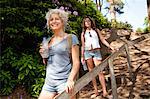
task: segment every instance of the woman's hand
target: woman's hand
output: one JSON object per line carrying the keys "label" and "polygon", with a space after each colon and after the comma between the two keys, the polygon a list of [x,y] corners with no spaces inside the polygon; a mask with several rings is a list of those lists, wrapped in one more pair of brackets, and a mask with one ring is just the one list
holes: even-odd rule
{"label": "woman's hand", "polygon": [[[44,48],[43,49],[41,45],[40,48],[39,53],[42,54],[43,53],[45,49]],[[47,61],[47,59],[43,58],[43,64],[46,65]]]}
{"label": "woman's hand", "polygon": [[118,51],[120,49],[116,49],[110,45],[110,50],[111,48],[112,52]]}
{"label": "woman's hand", "polygon": [[115,51],[115,50],[110,44],[109,48],[113,51]]}
{"label": "woman's hand", "polygon": [[85,60],[84,57],[81,57],[81,63],[84,64],[85,64]]}
{"label": "woman's hand", "polygon": [[44,49],[41,44],[40,48],[39,53],[43,53],[44,51]]}
{"label": "woman's hand", "polygon": [[65,89],[67,93],[72,94],[74,87],[75,82],[72,80],[67,80],[66,87]]}

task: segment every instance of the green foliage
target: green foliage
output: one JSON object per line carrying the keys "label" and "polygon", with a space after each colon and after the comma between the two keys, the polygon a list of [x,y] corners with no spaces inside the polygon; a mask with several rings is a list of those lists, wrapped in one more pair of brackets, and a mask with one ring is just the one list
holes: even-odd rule
{"label": "green foliage", "polygon": [[[19,84],[25,86],[29,93],[33,93],[33,92],[35,88],[30,86],[35,85],[36,87],[35,82],[37,82],[37,79],[46,77],[45,76],[45,68],[42,64],[41,66],[39,62],[40,60],[41,62],[40,57],[39,57],[35,55],[31,55],[23,54],[19,56],[17,53],[13,52],[13,49],[11,48],[7,48],[7,49],[3,51],[2,56],[2,61],[0,66],[2,70],[1,71],[0,79],[1,83],[1,87],[0,89],[1,95],[7,95],[11,93],[12,93],[13,89]],[[42,85],[41,86],[43,85],[43,81],[39,81],[38,83]],[[38,89],[41,90],[41,87]]]}
{"label": "green foliage", "polygon": [[11,72],[9,71],[1,70],[0,80],[1,84],[0,92],[5,95],[7,95],[12,92],[16,82],[17,81],[11,78],[13,78]]}
{"label": "green foliage", "polygon": [[98,10],[95,15],[94,13],[93,15],[92,15],[95,20],[95,21],[97,28],[101,28],[99,29],[106,28],[111,28],[111,23],[104,17],[103,17],[101,13],[100,14]]}
{"label": "green foliage", "polygon": [[140,28],[137,28],[136,32],[141,33],[150,33],[150,19],[149,21],[148,17],[145,17],[144,21],[144,25],[145,25],[144,29]]}
{"label": "green foliage", "polygon": [[144,24],[147,28],[150,24],[150,20],[147,18],[149,17],[145,17],[144,22]]}
{"label": "green foliage", "polygon": [[18,80],[15,80],[14,76],[15,74],[10,71],[14,71],[13,70],[11,66],[12,62],[16,59],[16,55],[13,53],[12,48],[8,47],[10,48],[7,48],[7,49],[3,51],[1,58],[0,66],[1,70],[0,80],[1,84],[0,93],[6,95],[7,95],[12,92],[15,85],[17,81]]}
{"label": "green foliage", "polygon": [[[56,6],[53,4],[48,0],[43,1],[25,0],[4,0],[0,2],[2,8],[0,9],[1,13],[0,15],[1,21],[0,19],[1,25],[1,53],[1,62],[0,66],[2,75],[0,75],[1,85],[0,91],[1,95],[7,95],[11,93],[12,93],[13,89],[19,84],[25,86],[26,90],[30,93],[31,93],[35,92],[33,90],[36,85],[37,79],[46,77],[45,76],[45,66],[41,65],[42,63],[41,58],[39,55],[38,49],[38,45],[41,41],[42,36],[48,34],[44,27],[45,27],[46,22],[45,17],[45,13],[47,12],[48,8],[53,8]],[[44,82],[39,80],[39,82],[42,87],[43,83]],[[30,87],[33,86],[34,84],[34,87]],[[41,86],[40,89],[41,91]]]}
{"label": "green foliage", "polygon": [[41,78],[37,78],[36,77],[35,82],[31,87],[32,90],[31,95],[35,97],[38,97],[44,83],[44,78],[43,77]]}
{"label": "green foliage", "polygon": [[143,31],[145,32],[143,33],[148,33],[149,32],[150,34],[150,21],[147,16],[144,21],[144,23],[145,27]]}
{"label": "green foliage", "polygon": [[145,29],[144,27],[144,31],[143,29],[144,33],[150,33],[150,27],[146,27]]}
{"label": "green foliage", "polygon": [[136,32],[139,33],[143,33],[143,29],[141,28],[137,28]]}
{"label": "green foliage", "polygon": [[[19,72],[18,77],[19,83],[23,85],[24,87],[25,85],[27,89],[31,94],[32,95],[34,96],[39,94],[40,89],[41,90],[44,80],[38,80],[40,79],[44,79],[45,77],[45,68],[44,66],[39,64],[40,58],[38,57],[33,57],[33,55],[29,55],[23,54],[21,58],[13,63],[12,66],[16,68],[18,71]],[[37,90],[37,86],[39,87]],[[33,94],[34,92],[35,94]],[[37,93],[38,91],[38,94]]]}
{"label": "green foliage", "polygon": [[132,29],[132,25],[126,22],[125,23],[121,22],[116,22],[115,28],[120,29],[131,30]]}

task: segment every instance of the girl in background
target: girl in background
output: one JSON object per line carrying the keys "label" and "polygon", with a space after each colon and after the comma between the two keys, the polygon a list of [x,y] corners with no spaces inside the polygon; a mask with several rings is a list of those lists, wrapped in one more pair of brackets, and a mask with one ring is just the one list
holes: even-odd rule
{"label": "girl in background", "polygon": [[[82,46],[81,53],[82,57],[81,58],[81,62],[84,64],[86,60],[87,66],[90,72],[94,67],[94,66],[98,66],[102,61],[102,57],[100,51],[101,45],[100,47],[99,38],[101,42],[109,48],[113,50],[114,50],[114,48],[110,46],[108,42],[103,38],[105,37],[102,37],[100,30],[96,28],[95,23],[92,19],[93,18],[91,18],[87,16],[87,17],[84,18],[82,24],[83,32],[81,34],[81,38]],[[106,97],[108,94],[106,88],[105,80],[103,72],[100,72],[98,76],[99,76],[99,80],[101,84],[103,93],[103,97]],[[90,96],[92,97],[90,98],[94,98],[98,96],[99,95],[97,85],[95,77],[92,81],[94,88],[94,94]]]}

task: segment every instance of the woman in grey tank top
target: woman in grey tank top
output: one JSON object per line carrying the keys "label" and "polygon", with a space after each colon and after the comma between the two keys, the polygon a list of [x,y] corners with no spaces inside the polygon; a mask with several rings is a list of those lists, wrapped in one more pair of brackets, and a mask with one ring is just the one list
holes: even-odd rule
{"label": "woman in grey tank top", "polygon": [[[79,42],[77,36],[73,35],[66,34],[64,29],[68,19],[68,13],[63,10],[57,9],[52,9],[48,11],[46,15],[47,23],[47,27],[52,30],[54,34],[50,39],[48,43],[48,56],[47,61],[44,57],[43,59],[43,63],[46,64],[47,64],[46,71],[46,75],[45,82],[43,86],[42,90],[40,94],[39,99],[52,99],[65,90],[67,93],[71,94],[74,87],[76,76],[79,70],[80,63],[79,60],[79,45],[78,47]],[[43,53],[44,55],[45,50],[41,45],[40,51],[41,57]],[[71,38],[70,40],[69,42],[69,38]]]}

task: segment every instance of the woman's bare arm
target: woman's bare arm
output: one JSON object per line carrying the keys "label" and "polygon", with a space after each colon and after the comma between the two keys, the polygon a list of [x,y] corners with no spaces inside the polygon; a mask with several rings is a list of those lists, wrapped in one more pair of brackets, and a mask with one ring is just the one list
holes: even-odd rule
{"label": "woman's bare arm", "polygon": [[81,35],[81,44],[82,42],[81,51],[81,57],[84,57],[84,41],[85,43],[84,38],[84,32],[82,32]]}
{"label": "woman's bare arm", "polygon": [[69,76],[67,82],[66,91],[67,93],[71,93],[73,89],[74,85],[74,81],[76,80],[77,75],[79,71],[80,66],[79,55],[79,46],[78,45],[74,45],[73,47],[72,45],[72,63],[73,65]]}
{"label": "woman's bare arm", "polygon": [[99,37],[101,41],[101,42],[109,48],[113,50],[115,49],[111,46],[110,45],[102,35],[100,30],[98,29],[97,28],[98,35],[99,33]]}

